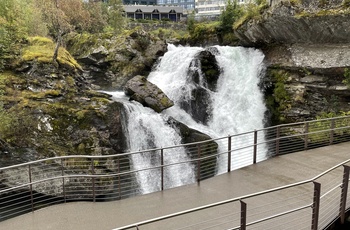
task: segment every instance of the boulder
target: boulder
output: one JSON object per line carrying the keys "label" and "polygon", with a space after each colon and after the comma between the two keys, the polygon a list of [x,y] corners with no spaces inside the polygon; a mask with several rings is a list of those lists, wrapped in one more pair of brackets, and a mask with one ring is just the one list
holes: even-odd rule
{"label": "boulder", "polygon": [[138,75],[133,78],[127,82],[124,88],[124,91],[127,96],[130,96],[130,100],[133,100],[137,101],[143,105],[151,108],[155,111],[159,113],[164,110],[174,105],[173,101],[172,101],[155,85],[148,81],[145,77]]}
{"label": "boulder", "polygon": [[213,141],[211,137],[197,130],[190,128],[186,125],[178,121],[171,117],[169,117],[168,122],[173,128],[175,128],[182,138],[182,143],[187,144],[197,142],[201,142],[203,143],[192,145],[186,145],[185,147],[189,155],[193,159],[198,159],[198,155],[201,158],[205,157],[209,157],[199,162],[201,163],[200,170],[201,179],[209,178],[215,175],[216,169],[216,163],[217,158],[216,154],[218,153],[218,144],[214,141]]}
{"label": "boulder", "polygon": [[202,73],[205,80],[207,84],[208,89],[215,91],[217,85],[217,81],[220,75],[220,69],[218,65],[215,56],[215,54],[219,52],[216,48],[212,47],[200,52],[197,57],[199,59]]}
{"label": "boulder", "polygon": [[211,103],[210,96],[211,91],[215,91],[217,86],[217,81],[220,75],[221,71],[217,62],[214,54],[218,53],[218,50],[214,47],[210,47],[205,50],[200,52],[193,61],[188,71],[188,75],[195,87],[193,87],[190,93],[191,96],[189,100],[184,100],[180,102],[180,107],[188,113],[191,114],[194,120],[203,124],[207,124],[210,116],[211,107]]}

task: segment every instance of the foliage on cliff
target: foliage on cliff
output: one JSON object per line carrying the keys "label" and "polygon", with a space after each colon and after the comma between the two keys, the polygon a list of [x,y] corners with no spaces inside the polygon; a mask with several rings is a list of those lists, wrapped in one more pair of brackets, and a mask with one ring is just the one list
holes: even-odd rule
{"label": "foliage on cliff", "polygon": [[[58,56],[59,64],[58,68],[54,66],[51,59],[54,47],[53,41],[44,37],[31,37],[21,44],[19,59],[12,63],[12,69],[0,72],[0,121],[0,153],[5,150],[15,154],[24,149],[29,149],[34,154],[34,158],[62,155],[79,154],[111,154],[118,150],[122,151],[122,141],[118,141],[122,133],[118,128],[120,116],[119,105],[113,103],[107,95],[91,91],[89,83],[83,77],[80,65],[75,60],[65,49],[61,48]],[[111,138],[114,144],[110,143]]]}
{"label": "foliage on cliff", "polygon": [[22,45],[24,45],[28,36],[38,36],[51,37],[57,44],[57,49],[61,42],[61,36],[72,31],[81,32],[100,32],[107,30],[113,33],[118,33],[124,25],[124,18],[120,15],[122,14],[121,3],[119,0],[110,1],[106,3],[102,1],[92,1],[70,0],[61,1],[55,0],[2,0],[0,3],[0,71],[6,67],[9,67],[14,59],[18,56]]}
{"label": "foliage on cliff", "polygon": [[[37,61],[43,63],[52,63],[52,57],[54,52],[55,46],[52,40],[44,37],[30,37],[28,40],[29,45],[25,46],[22,51],[22,55],[21,57],[22,61],[26,62],[31,61]],[[76,61],[70,54],[67,50],[62,47],[60,47],[58,52],[58,56],[57,60],[59,64],[74,69],[82,70],[80,65]]]}

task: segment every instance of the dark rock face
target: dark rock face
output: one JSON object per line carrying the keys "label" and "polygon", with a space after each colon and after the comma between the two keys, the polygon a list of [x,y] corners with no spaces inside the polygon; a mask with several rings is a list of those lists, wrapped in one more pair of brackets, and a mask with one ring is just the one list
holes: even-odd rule
{"label": "dark rock face", "polygon": [[150,82],[148,82],[146,78],[142,76],[136,76],[127,82],[124,88],[125,94],[129,96],[131,100],[135,100],[139,102],[143,105],[151,108],[158,113],[174,105],[174,103],[155,85]]}
{"label": "dark rock face", "polygon": [[210,117],[211,113],[210,114],[211,103],[209,94],[207,89],[206,89],[202,87],[194,88],[191,92],[191,100],[187,101],[181,101],[180,103],[180,107],[191,114],[192,118],[196,121],[205,124],[207,123]]}
{"label": "dark rock face", "polygon": [[219,52],[215,49],[217,48],[211,47],[199,53],[191,64],[188,73],[190,79],[194,84],[195,86],[190,93],[191,93],[191,99],[188,101],[183,101],[180,103],[180,107],[192,115],[193,119],[206,125],[210,117],[211,106],[210,95],[210,91],[215,91],[216,89],[217,81],[221,72],[219,67],[215,58],[215,53]]}
{"label": "dark rock face", "polygon": [[[280,115],[286,120],[283,122],[294,122],[314,119],[318,116],[324,113],[332,113],[337,114],[341,111],[349,111],[350,89],[343,83],[345,70],[350,67],[350,46],[347,44],[314,44],[310,45],[302,44],[292,44],[294,45],[272,46],[264,50],[265,56],[265,62],[268,66],[268,72],[275,71],[283,72],[285,78],[283,82],[279,82],[275,79],[271,80],[273,88],[278,84],[282,84],[288,99],[283,102],[284,105]],[[269,74],[265,77],[265,81],[272,78]],[[273,93],[274,98],[279,94]]]}
{"label": "dark rock face", "polygon": [[[178,121],[171,117],[170,116],[168,123],[178,131],[182,138],[182,143],[184,144],[196,142],[205,142],[196,146],[190,145],[186,146],[188,153],[192,159],[197,159],[198,157],[202,158],[203,157],[209,157],[205,160],[201,160],[201,170],[200,168],[201,174],[201,179],[209,178],[215,175],[216,169],[216,161],[217,157],[215,156],[211,157],[210,156],[217,154],[218,150],[218,144],[214,141],[210,140],[213,139],[209,136],[196,130],[190,128],[184,124]],[[194,147],[196,147],[196,151],[193,151]]]}
{"label": "dark rock face", "polygon": [[205,80],[206,80],[207,86],[211,91],[215,91],[216,89],[217,81],[219,77],[220,73],[220,69],[217,63],[215,56],[216,53],[218,53],[217,49],[213,47],[211,47],[204,51],[200,52],[197,58],[199,59],[202,73]]}
{"label": "dark rock face", "polygon": [[[236,30],[235,33],[240,40],[242,44],[248,46],[270,44],[274,43],[281,44],[305,43],[310,44],[325,44],[329,43],[334,44],[349,43],[350,39],[349,35],[350,31],[350,15],[348,14],[325,12],[324,14],[316,12],[312,12],[313,9],[308,8],[305,11],[302,6],[294,6],[287,2],[279,2],[276,6],[271,8],[262,15],[263,20],[247,22]],[[308,5],[313,6],[309,2]]]}

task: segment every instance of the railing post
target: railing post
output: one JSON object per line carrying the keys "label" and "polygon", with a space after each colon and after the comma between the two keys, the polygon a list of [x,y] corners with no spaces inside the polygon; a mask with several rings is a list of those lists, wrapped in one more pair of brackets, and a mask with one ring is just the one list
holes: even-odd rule
{"label": "railing post", "polygon": [[[92,182],[93,196],[93,202],[97,201],[96,200],[95,187],[95,177],[92,177]],[[96,174],[95,173],[94,166],[94,159],[92,159],[91,162],[92,175]]]}
{"label": "railing post", "polygon": [[330,130],[331,128],[330,133],[330,139],[329,142],[330,140],[329,144],[332,145],[334,140],[334,135],[335,121],[333,118],[331,121],[331,125]]}
{"label": "railing post", "polygon": [[307,150],[308,148],[308,140],[309,126],[309,122],[305,122],[305,126],[304,135],[305,133],[304,138],[304,150]]}
{"label": "railing post", "polygon": [[29,163],[28,167],[29,179],[29,187],[30,191],[31,203],[32,212],[34,212],[34,204],[33,195],[32,180],[31,166]]}
{"label": "railing post", "polygon": [[311,230],[317,230],[318,228],[319,209],[320,205],[320,198],[321,188],[321,184],[317,182],[313,182],[314,184],[314,193],[313,198],[312,213],[312,217]]}
{"label": "railing post", "polygon": [[279,153],[280,149],[279,151],[280,145],[280,138],[279,140],[280,136],[280,126],[277,126],[276,135],[276,144],[275,149],[276,155],[279,155]]}
{"label": "railing post", "polygon": [[349,175],[350,167],[346,165],[343,165],[344,169],[343,174],[343,178],[341,190],[340,208],[339,212],[341,224],[344,224],[345,222],[345,214],[347,198],[348,189],[349,179]]}
{"label": "railing post", "polygon": [[64,170],[63,160],[61,157],[61,167],[62,183],[62,190],[64,201],[65,204],[66,202],[66,196],[65,185]]}
{"label": "railing post", "polygon": [[162,147],[161,152],[161,189],[163,192],[164,188],[164,165],[163,167],[164,163],[164,152]]}
{"label": "railing post", "polygon": [[230,136],[228,136],[228,172],[232,171],[231,170],[231,161],[232,153],[231,155],[232,143],[232,137]]}
{"label": "railing post", "polygon": [[241,211],[240,226],[240,230],[246,230],[246,225],[247,209],[247,204],[241,200],[240,201],[241,207]]}
{"label": "railing post", "polygon": [[257,132],[258,131],[254,130],[254,142],[253,157],[253,164],[256,164],[257,156]]}
{"label": "railing post", "polygon": [[197,146],[197,151],[198,149],[197,154],[198,152],[197,158],[198,156],[197,165],[197,182],[200,183],[201,176],[200,173],[201,169],[200,168],[201,164],[200,160],[201,154],[201,149],[199,143]]}
{"label": "railing post", "polygon": [[118,185],[119,199],[121,199],[121,184],[120,171],[121,173],[120,166],[120,157],[117,157],[118,171],[117,170],[118,174]]}

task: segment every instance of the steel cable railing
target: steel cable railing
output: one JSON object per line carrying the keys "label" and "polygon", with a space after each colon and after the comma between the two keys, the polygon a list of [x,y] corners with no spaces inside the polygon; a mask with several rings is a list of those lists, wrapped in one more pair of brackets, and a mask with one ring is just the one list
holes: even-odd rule
{"label": "steel cable railing", "polygon": [[[155,223],[156,224],[164,220],[181,216],[187,216],[194,213],[206,211],[229,204],[233,204],[239,202],[241,203],[241,212],[237,214],[236,219],[240,217],[240,225],[231,222],[234,227],[228,229],[288,229],[284,227],[280,228],[282,224],[290,223],[294,226],[303,224],[300,229],[308,228],[309,229],[322,229],[331,223],[337,218],[344,219],[345,213],[350,207],[344,198],[350,199],[348,192],[343,190],[348,188],[349,175],[350,167],[344,165],[350,162],[350,159],[335,166],[315,177],[307,180],[244,196],[231,199],[171,214],[133,224],[115,229],[115,230],[132,229],[137,225],[139,230],[143,226],[148,226]],[[289,199],[303,198],[299,201],[281,205],[286,208],[275,213],[270,211],[275,208],[276,197],[284,197],[277,194],[292,189],[296,189],[295,194],[305,190],[305,186],[309,186],[314,187],[307,192],[309,201],[303,196],[296,195]],[[321,198],[321,184],[317,183],[316,181],[344,166],[344,171],[340,172],[343,176],[342,190],[340,192],[338,184],[335,189],[333,188],[324,192]],[[255,208],[265,207],[268,210],[260,211],[254,214],[254,208],[249,207],[256,202],[266,202]],[[271,204],[272,209],[268,208],[268,204]],[[325,202],[326,199],[331,200],[329,203]],[[269,195],[269,201],[265,195]],[[344,209],[338,208],[344,205]],[[206,222],[211,220],[206,219]]]}
{"label": "steel cable railing", "polygon": [[[194,170],[191,180],[186,183],[191,183],[258,162],[267,158],[282,154],[324,146],[350,140],[350,117],[333,118],[282,125],[200,142],[134,152],[104,156],[70,156],[56,157],[0,168],[0,221],[24,213],[36,210],[45,206],[63,202],[78,201],[107,201],[121,199],[140,194],[141,192],[137,175],[144,173],[151,176],[155,187],[150,192],[171,188],[166,174],[170,171],[179,171],[181,167],[186,165]],[[147,156],[153,164],[138,168],[132,158],[139,155]],[[188,158],[184,158],[174,161],[169,159],[180,151],[185,151]]]}

